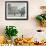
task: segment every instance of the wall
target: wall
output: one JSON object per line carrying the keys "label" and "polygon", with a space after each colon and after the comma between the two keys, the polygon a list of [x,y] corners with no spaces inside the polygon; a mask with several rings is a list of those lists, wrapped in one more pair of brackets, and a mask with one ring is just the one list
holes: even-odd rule
{"label": "wall", "polygon": [[[43,30],[46,30],[45,28],[43,28],[38,25],[37,21],[36,21],[35,16],[41,13],[40,6],[42,6],[42,5],[46,5],[46,0],[24,0],[24,1],[28,1],[28,20],[5,20],[5,1],[7,1],[7,0],[0,0],[0,36],[1,34],[4,34],[4,30],[6,25],[15,25],[17,28],[18,29],[19,33],[18,33],[18,36],[21,36],[23,34],[24,36],[31,36],[31,34],[36,33],[36,31],[37,29],[43,29]],[[14,0],[15,2],[16,0]],[[23,0],[20,0],[23,1]],[[32,32],[34,32],[32,33]],[[10,0],[9,1],[10,1]],[[18,1],[18,0],[17,1]]]}

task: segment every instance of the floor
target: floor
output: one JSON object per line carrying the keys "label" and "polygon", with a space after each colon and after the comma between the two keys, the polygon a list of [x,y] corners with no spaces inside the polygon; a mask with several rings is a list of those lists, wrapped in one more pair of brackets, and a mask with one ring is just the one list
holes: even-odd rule
{"label": "floor", "polygon": [[29,44],[31,45],[27,44],[22,44],[24,45],[14,45],[17,46],[46,46],[46,44],[39,45]]}

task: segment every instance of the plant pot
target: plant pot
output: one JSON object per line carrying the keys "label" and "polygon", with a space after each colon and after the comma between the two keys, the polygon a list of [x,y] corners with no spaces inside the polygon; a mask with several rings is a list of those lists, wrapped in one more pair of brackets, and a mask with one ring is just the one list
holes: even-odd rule
{"label": "plant pot", "polygon": [[11,39],[13,44],[14,44],[14,40],[18,37],[14,36],[11,36],[13,37]]}
{"label": "plant pot", "polygon": [[42,20],[44,21],[41,21],[41,25],[42,27],[46,27],[46,20]]}

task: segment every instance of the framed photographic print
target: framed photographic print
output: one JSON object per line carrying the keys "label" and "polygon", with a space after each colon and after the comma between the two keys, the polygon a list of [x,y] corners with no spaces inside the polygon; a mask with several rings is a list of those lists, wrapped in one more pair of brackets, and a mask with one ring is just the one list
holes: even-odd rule
{"label": "framed photographic print", "polygon": [[5,19],[8,20],[27,20],[28,18],[28,1],[5,1]]}

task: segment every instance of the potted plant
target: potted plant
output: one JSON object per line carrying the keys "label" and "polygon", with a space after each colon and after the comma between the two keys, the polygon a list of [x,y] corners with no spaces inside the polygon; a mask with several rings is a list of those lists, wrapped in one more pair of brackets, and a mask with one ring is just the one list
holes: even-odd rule
{"label": "potted plant", "polygon": [[[5,33],[5,34],[8,38],[8,42],[10,42],[11,41],[12,36],[17,36],[18,31],[17,30],[15,26],[6,26]],[[9,40],[10,40],[10,41],[9,41]]]}
{"label": "potted plant", "polygon": [[46,27],[46,14],[43,14],[39,15],[35,18],[38,20],[39,20],[39,21],[41,25],[41,26]]}
{"label": "potted plant", "polygon": [[42,11],[43,13],[39,15],[36,16],[36,19],[39,20],[40,23],[42,27],[46,27],[46,6],[41,6]]}

